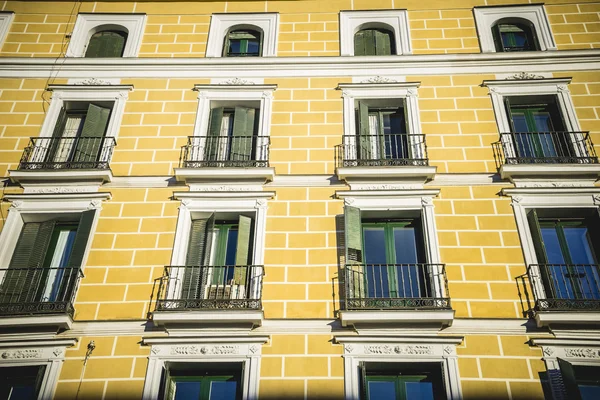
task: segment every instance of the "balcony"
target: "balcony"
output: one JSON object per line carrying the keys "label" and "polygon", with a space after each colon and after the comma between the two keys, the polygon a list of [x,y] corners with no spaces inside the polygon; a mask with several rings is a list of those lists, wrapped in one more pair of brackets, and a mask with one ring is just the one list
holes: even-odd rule
{"label": "balcony", "polygon": [[427,148],[424,134],[387,134],[385,135],[343,135],[343,144],[336,146],[336,164],[337,174],[340,179],[355,181],[376,180],[374,181],[390,180],[415,181],[421,184],[435,175],[436,167],[430,167],[427,152]]}
{"label": "balcony", "polygon": [[17,170],[9,171],[11,181],[19,183],[51,183],[59,181],[67,182],[72,181],[83,182],[90,181],[111,182],[112,176],[109,165],[116,142],[113,137],[37,137],[31,139],[22,156]]}
{"label": "balcony", "polygon": [[532,285],[535,302],[535,317],[539,326],[544,326],[552,323],[573,324],[600,324],[600,265],[570,264],[533,264],[528,267],[528,277]]}
{"label": "balcony", "polygon": [[263,317],[261,297],[262,293],[262,283],[264,272],[263,266],[250,265],[246,266],[166,266],[163,275],[158,286],[155,309],[153,313],[153,322],[157,325],[184,323],[225,324],[260,325]]}
{"label": "balcony", "polygon": [[0,291],[0,327],[17,326],[50,325],[69,330],[73,321],[74,309],[73,305],[78,286],[83,274],[79,267],[65,267],[63,268],[8,268],[0,269],[1,278]]}
{"label": "balcony", "polygon": [[449,297],[444,264],[347,264],[344,272],[345,282],[344,286],[345,296],[345,307],[341,314],[342,325],[404,323],[411,323],[451,325],[453,318],[453,314]]}
{"label": "balcony", "polygon": [[526,132],[524,133],[501,133],[499,141],[492,144],[497,167],[500,172],[502,178],[514,179],[533,178],[559,179],[567,177],[597,180],[600,175],[600,165],[589,132]]}
{"label": "balcony", "polygon": [[186,145],[182,147],[179,168],[175,169],[176,180],[188,183],[193,182],[216,183],[225,180],[241,181],[248,180],[256,180],[262,183],[274,179],[274,169],[269,167],[269,152],[270,138],[266,136],[190,136]]}

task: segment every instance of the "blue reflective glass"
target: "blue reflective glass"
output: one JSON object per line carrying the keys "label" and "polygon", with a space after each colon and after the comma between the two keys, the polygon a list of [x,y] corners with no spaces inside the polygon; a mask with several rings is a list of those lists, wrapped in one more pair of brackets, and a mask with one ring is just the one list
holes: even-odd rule
{"label": "blue reflective glass", "polygon": [[211,381],[209,400],[235,400],[236,396],[237,382],[233,381]]}
{"label": "blue reflective glass", "polygon": [[582,400],[595,400],[600,399],[600,386],[590,385],[579,385],[579,389],[581,397]]}
{"label": "blue reflective glass", "polygon": [[566,264],[566,263],[561,250],[557,231],[555,227],[542,227],[541,230],[542,238],[546,252],[546,256],[549,264]]}
{"label": "blue reflective glass", "polygon": [[415,229],[411,227],[393,227],[395,251],[396,257],[395,263],[404,265],[396,266],[395,271],[397,297],[420,297],[420,277],[417,265],[406,265],[407,264],[415,264],[418,262],[417,247],[415,233]]}
{"label": "blue reflective glass", "polygon": [[227,237],[226,254],[225,261],[225,265],[235,265],[236,254],[238,234],[238,229],[229,229]]}
{"label": "blue reflective glass", "polygon": [[365,268],[365,275],[368,297],[390,297],[386,251],[385,232],[383,227],[365,227],[363,231],[365,244],[364,248],[366,265]]}
{"label": "blue reflective glass", "polygon": [[595,262],[588,239],[588,232],[587,227],[564,227],[563,229],[569,253],[572,263],[577,264],[594,264]]}
{"label": "blue reflective glass", "polygon": [[17,385],[13,386],[11,390],[9,395],[8,400],[32,400],[36,398],[34,384],[29,385],[25,384],[23,385]]}
{"label": "blue reflective glass", "polygon": [[406,382],[405,384],[406,398],[412,400],[434,400],[433,391],[433,386],[431,382]]}
{"label": "blue reflective glass", "polygon": [[192,400],[199,399],[200,396],[201,384],[199,381],[180,381],[175,383],[175,395],[174,400]]}
{"label": "blue reflective glass", "polygon": [[396,400],[396,386],[394,381],[369,381],[368,384],[368,400]]}

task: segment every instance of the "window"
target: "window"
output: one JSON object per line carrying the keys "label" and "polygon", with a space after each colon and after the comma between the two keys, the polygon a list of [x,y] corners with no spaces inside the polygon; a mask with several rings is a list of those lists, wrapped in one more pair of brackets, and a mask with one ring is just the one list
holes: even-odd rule
{"label": "window", "polygon": [[408,25],[407,10],[383,10],[379,11],[340,11],[340,56],[358,56],[399,55],[412,53]]}
{"label": "window", "polygon": [[442,369],[440,363],[419,363],[415,364],[397,363],[369,362],[364,362],[361,366],[361,372],[363,376],[365,400],[426,400],[441,399],[445,398],[445,391],[442,376]]}
{"label": "window", "polygon": [[235,400],[240,399],[242,394],[241,379],[242,363],[214,363],[210,364],[192,363],[167,363],[166,373],[164,379],[165,395],[158,397],[167,400]]}
{"label": "window", "polygon": [[103,30],[97,32],[92,35],[87,46],[85,54],[85,58],[114,57],[122,57],[127,39],[127,33],[125,32],[113,30]]}
{"label": "window", "polygon": [[485,53],[492,52],[537,51],[557,50],[543,4],[525,4],[512,6],[480,6],[473,9],[480,43],[481,51]]}
{"label": "window", "polygon": [[580,365],[574,365],[563,359],[558,359],[558,361],[566,390],[567,398],[571,399],[592,400],[600,398],[600,366]]}
{"label": "window", "polygon": [[40,389],[45,373],[46,366],[24,366],[22,367],[0,367],[0,398],[8,400],[34,400],[38,399]]}
{"label": "window", "polygon": [[1,49],[5,39],[10,29],[11,24],[15,14],[12,12],[0,12],[0,49]]}
{"label": "window", "polygon": [[249,29],[238,29],[229,31],[226,38],[223,53],[223,57],[238,57],[259,56],[261,55],[262,33],[258,31]]}
{"label": "window", "polygon": [[393,32],[386,29],[377,29],[364,29],[360,30],[355,34],[354,41],[354,55],[358,56],[377,55],[396,55],[396,49]]}
{"label": "window", "polygon": [[67,57],[134,57],[138,55],[142,40],[146,18],[146,14],[111,14],[79,13],[77,18],[66,54]]}
{"label": "window", "polygon": [[279,13],[259,13],[255,14],[249,13],[229,13],[225,14],[212,14],[206,53],[206,57],[239,57],[258,56],[267,57],[276,55],[279,17]]}
{"label": "window", "polygon": [[534,51],[539,50],[539,46],[537,43],[537,37],[534,26],[530,21],[522,19],[506,19],[498,21],[492,28],[492,31],[494,38],[495,47],[497,52],[530,51]]}

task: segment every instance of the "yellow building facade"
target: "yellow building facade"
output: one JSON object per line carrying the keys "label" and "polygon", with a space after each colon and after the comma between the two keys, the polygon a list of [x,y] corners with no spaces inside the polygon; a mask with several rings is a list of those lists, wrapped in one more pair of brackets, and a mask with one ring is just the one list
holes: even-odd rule
{"label": "yellow building facade", "polygon": [[595,398],[600,389],[600,231],[597,147],[600,143],[600,7],[599,1],[448,0],[444,1],[385,0],[143,1],[0,1],[0,174],[4,177],[0,242],[0,395],[7,398],[106,399],[204,398],[267,399],[405,399],[556,399]]}

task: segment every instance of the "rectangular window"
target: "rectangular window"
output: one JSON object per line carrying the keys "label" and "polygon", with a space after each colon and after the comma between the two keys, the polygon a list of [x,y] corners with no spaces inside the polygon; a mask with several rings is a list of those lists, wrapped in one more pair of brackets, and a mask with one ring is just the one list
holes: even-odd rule
{"label": "rectangular window", "polygon": [[240,400],[242,397],[241,376],[242,378],[242,363],[167,363],[166,370],[163,374],[163,394],[158,397],[167,400]]}
{"label": "rectangular window", "polygon": [[233,108],[219,107],[211,109],[211,113],[209,127],[207,137],[199,140],[205,140],[204,159],[208,161],[217,161],[248,162],[256,159],[256,148],[259,118],[259,109],[244,107],[235,107]]}
{"label": "rectangular window", "polygon": [[440,363],[409,363],[363,362],[361,366],[363,389],[363,399],[368,400],[423,400],[446,399],[442,376],[442,367]]}
{"label": "rectangular window", "polygon": [[[91,210],[82,213],[78,221],[66,221],[55,219],[42,222],[26,222],[23,226],[9,265],[4,271],[0,287],[0,304],[12,304],[7,310],[12,314],[38,312],[66,312],[72,309],[72,303],[80,272],[95,212]],[[53,307],[43,306],[48,303],[54,303]]]}
{"label": "rectangular window", "polygon": [[565,387],[567,398],[571,399],[592,400],[600,398],[600,367],[584,365],[574,365],[560,358],[558,360]]}
{"label": "rectangular window", "polygon": [[597,210],[565,209],[558,210],[546,209],[530,209],[527,215],[534,246],[546,297],[550,299],[566,299],[575,300],[584,304],[586,300],[600,300],[600,270],[598,264],[598,255],[600,255],[600,218]]}
{"label": "rectangular window", "polygon": [[0,398],[8,400],[33,400],[37,399],[44,376],[46,368],[45,366],[26,366],[22,367],[4,367],[0,368]]}

